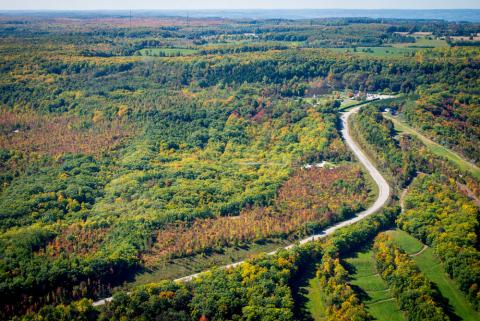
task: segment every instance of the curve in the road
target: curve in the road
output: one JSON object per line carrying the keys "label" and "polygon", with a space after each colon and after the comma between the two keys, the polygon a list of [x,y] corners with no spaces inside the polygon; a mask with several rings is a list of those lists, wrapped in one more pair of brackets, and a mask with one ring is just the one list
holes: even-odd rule
{"label": "curve in the road", "polygon": [[[343,227],[353,224],[378,211],[385,205],[389,198],[390,194],[390,186],[364,153],[359,146],[350,135],[349,124],[348,120],[351,115],[357,113],[362,106],[359,106],[342,113],[341,118],[343,126],[341,133],[347,145],[352,151],[368,172],[378,186],[379,194],[375,202],[367,209],[359,213],[354,217],[348,220],[344,221],[332,226],[324,231],[320,234],[313,235],[300,241],[299,244],[303,244],[320,239],[332,234],[337,230]],[[175,282],[187,282],[198,277],[207,271],[202,272],[176,279]],[[100,306],[112,300],[112,297],[100,300],[93,303],[94,306]],[[235,267],[242,264],[245,261],[242,261],[226,265],[220,268],[226,269]],[[285,249],[290,249],[297,245],[297,243],[285,247]],[[271,255],[275,254],[278,250],[266,254]]]}

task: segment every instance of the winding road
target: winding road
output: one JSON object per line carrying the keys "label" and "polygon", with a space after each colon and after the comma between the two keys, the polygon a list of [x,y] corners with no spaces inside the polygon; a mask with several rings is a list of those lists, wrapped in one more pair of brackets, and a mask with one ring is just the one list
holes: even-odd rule
{"label": "winding road", "polygon": [[[292,248],[298,244],[304,244],[316,240],[324,238],[332,234],[337,230],[346,226],[353,224],[378,211],[385,205],[389,198],[390,194],[390,186],[380,173],[371,162],[359,146],[350,135],[349,125],[348,121],[350,116],[358,112],[361,106],[358,106],[342,113],[341,118],[343,126],[341,133],[347,145],[352,151],[360,162],[365,168],[378,186],[379,194],[375,202],[367,209],[359,213],[354,217],[348,220],[344,221],[332,226],[324,231],[320,234],[313,235],[298,242],[285,247],[286,250]],[[202,272],[176,279],[175,282],[188,282],[198,277],[207,271]],[[110,297],[94,302],[92,306],[99,306],[111,301],[113,297]],[[226,269],[235,267],[245,262],[241,261],[220,267]],[[266,254],[270,255],[275,254],[278,250]]]}

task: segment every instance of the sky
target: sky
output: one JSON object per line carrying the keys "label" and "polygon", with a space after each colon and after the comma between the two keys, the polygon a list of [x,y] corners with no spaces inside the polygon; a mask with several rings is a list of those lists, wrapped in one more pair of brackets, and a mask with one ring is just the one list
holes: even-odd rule
{"label": "sky", "polygon": [[463,9],[467,8],[480,9],[480,0],[400,0],[396,1],[364,0],[246,0],[0,0],[0,10],[36,10],[40,9],[63,10],[85,10],[108,9],[187,9],[191,10],[196,9],[301,9],[305,8],[326,9]]}

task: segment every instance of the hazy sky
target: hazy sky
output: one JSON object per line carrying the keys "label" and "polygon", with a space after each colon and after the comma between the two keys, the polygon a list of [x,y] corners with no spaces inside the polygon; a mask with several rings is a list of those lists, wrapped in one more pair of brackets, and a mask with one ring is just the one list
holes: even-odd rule
{"label": "hazy sky", "polygon": [[0,10],[5,9],[79,9],[87,10],[96,9],[259,9],[263,8],[268,9],[294,9],[309,8],[342,9],[346,8],[359,9],[427,9],[454,8],[480,8],[480,0],[399,0],[395,1],[365,0],[248,0],[156,0],[0,0]]}

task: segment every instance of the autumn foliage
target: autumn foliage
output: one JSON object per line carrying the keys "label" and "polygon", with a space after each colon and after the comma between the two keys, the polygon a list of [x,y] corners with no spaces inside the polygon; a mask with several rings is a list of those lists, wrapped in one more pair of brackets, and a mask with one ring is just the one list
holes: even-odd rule
{"label": "autumn foliage", "polygon": [[442,300],[441,295],[432,283],[419,269],[416,265],[414,260],[404,253],[400,249],[387,234],[381,233],[376,239],[374,245],[374,249],[376,264],[382,278],[385,279],[394,295],[398,300],[401,309],[406,311],[408,320],[432,320],[445,321],[450,320]]}
{"label": "autumn foliage", "polygon": [[219,249],[225,246],[232,246],[265,239],[269,237],[291,236],[297,231],[296,235],[304,235],[327,225],[345,218],[360,209],[367,200],[368,190],[364,184],[363,175],[359,166],[344,165],[334,168],[317,168],[298,170],[280,189],[276,198],[271,206],[250,208],[242,211],[239,216],[195,220],[191,225],[182,221],[158,231],[156,235],[156,242],[150,250],[142,256],[147,265],[154,265],[158,257],[190,255],[208,249]]}
{"label": "autumn foliage", "polygon": [[406,209],[399,218],[398,226],[434,248],[441,261],[446,272],[459,283],[460,288],[475,307],[480,309],[480,252],[478,248],[479,211],[477,206],[460,192],[457,185],[453,180],[440,175],[421,175],[414,183],[407,193],[405,200]]}
{"label": "autumn foliage", "polygon": [[33,152],[55,156],[67,153],[98,155],[105,151],[112,150],[128,137],[133,134],[133,127],[119,120],[115,120],[111,121],[103,120],[96,122],[89,122],[79,117],[74,117],[65,115],[47,116],[43,116],[32,113],[20,113],[4,111],[0,113],[0,148],[5,149],[17,150],[28,153]]}

